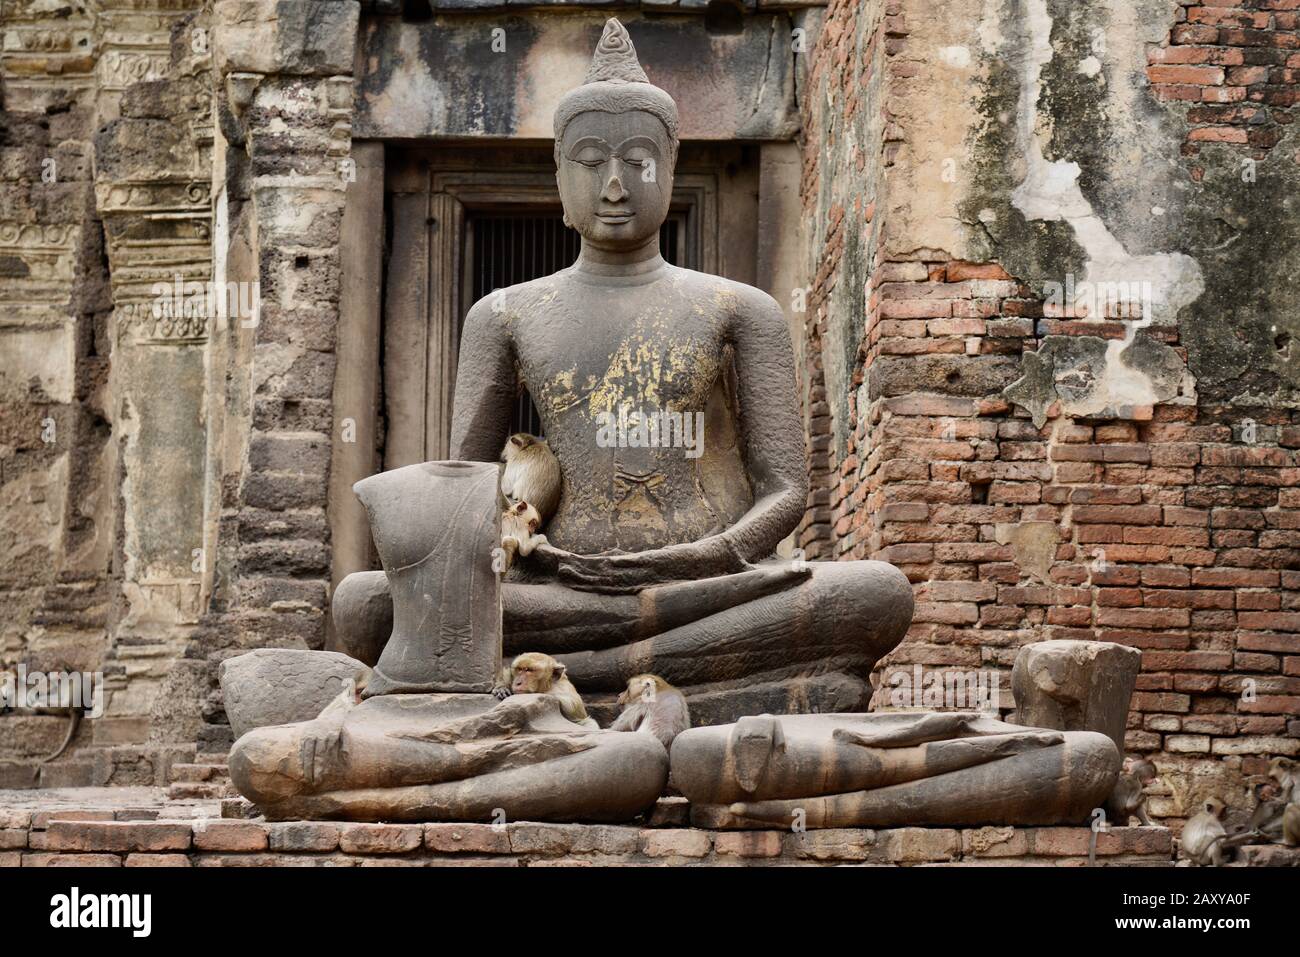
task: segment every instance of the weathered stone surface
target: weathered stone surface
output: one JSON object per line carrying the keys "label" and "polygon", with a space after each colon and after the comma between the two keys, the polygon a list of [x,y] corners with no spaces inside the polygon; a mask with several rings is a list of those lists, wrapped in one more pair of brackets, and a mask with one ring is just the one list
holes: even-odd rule
{"label": "weathered stone surface", "polygon": [[[430,135],[551,137],[551,119],[559,94],[581,81],[587,63],[573,51],[591,49],[601,34],[606,14],[574,10],[562,18],[505,18],[506,55],[519,68],[504,71],[477,53],[484,40],[474,23],[444,15],[424,24],[377,18],[364,21],[361,33],[355,134],[359,137],[416,137]],[[738,34],[710,35],[698,28],[698,21],[680,18],[644,18],[632,11],[621,11],[652,80],[664,86],[675,99],[695,107],[683,119],[682,135],[691,139],[783,139],[799,126],[794,106],[795,66],[787,48],[792,27],[787,13],[746,16]],[[535,69],[531,64],[545,64],[545,84],[518,83],[519,71]],[[423,65],[431,61],[455,63],[458,68],[431,75]],[[469,112],[456,107],[471,95],[480,106]]]}
{"label": "weathered stone surface", "polygon": [[328,76],[351,73],[360,5],[354,0],[219,0],[213,7],[218,67],[223,74],[233,72],[276,73]]}
{"label": "weathered stone surface", "polygon": [[198,822],[193,826],[193,845],[195,849],[203,851],[217,851],[248,852],[264,850],[268,847],[268,839],[265,827],[259,824],[219,820]]}
{"label": "weathered stone surface", "polygon": [[340,838],[340,829],[338,825],[320,822],[287,822],[267,825],[270,849],[274,851],[327,852],[338,850]]}
{"label": "weathered stone surface", "polygon": [[713,841],[711,835],[704,831],[685,829],[664,829],[643,832],[642,852],[650,858],[676,857],[700,858],[710,853]]}
{"label": "weathered stone surface", "polygon": [[385,573],[381,571],[355,572],[345,577],[335,589],[330,604],[335,628],[348,654],[372,667],[379,659],[393,629],[393,606]]}
{"label": "weathered stone surface", "polygon": [[52,851],[114,851],[119,852],[188,850],[191,844],[192,829],[190,824],[155,822],[145,823],[52,821],[47,830],[47,848]]}
{"label": "weathered stone surface", "polygon": [[190,867],[191,863],[186,855],[176,854],[131,853],[126,855],[123,866],[130,867]]}
{"label": "weathered stone surface", "polygon": [[431,851],[444,853],[491,854],[507,854],[511,852],[511,837],[505,828],[497,825],[475,824],[427,824],[424,828],[424,845]]}
{"label": "weathered stone surface", "polygon": [[339,848],[346,853],[373,854],[401,854],[415,850],[422,845],[424,833],[422,827],[415,825],[383,824],[349,824],[340,826],[339,839]]}
{"label": "weathered stone surface", "polygon": [[1130,701],[1142,658],[1138,649],[1112,643],[1079,641],[1054,640],[1028,645],[1020,650],[1012,672],[1012,685],[1016,703],[1016,722],[1026,726],[1071,731],[1097,731],[1107,735],[1123,754]]}
{"label": "weathered stone surface", "polygon": [[876,843],[876,834],[873,830],[855,829],[825,829],[792,833],[785,837],[786,846],[797,858],[821,861],[863,861],[869,858]]}
{"label": "weathered stone surface", "polygon": [[220,678],[226,713],[237,738],[255,728],[309,720],[316,717],[332,701],[339,696],[347,681],[352,680],[359,687],[363,686],[371,670],[357,660],[336,652],[304,651],[289,649],[258,649],[223,661],[220,668]]}

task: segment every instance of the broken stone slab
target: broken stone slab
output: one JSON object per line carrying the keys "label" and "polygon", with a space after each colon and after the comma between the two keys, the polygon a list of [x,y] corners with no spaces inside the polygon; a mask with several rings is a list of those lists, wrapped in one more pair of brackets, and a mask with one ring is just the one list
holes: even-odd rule
{"label": "broken stone slab", "polygon": [[1020,651],[1013,667],[1012,686],[1016,707],[1015,722],[1023,726],[1070,731],[1098,731],[1110,737],[1122,755],[1130,701],[1141,662],[1141,653],[1138,649],[1114,643],[1070,640],[1050,640],[1025,646]]}
{"label": "broken stone slab", "polygon": [[351,73],[355,54],[355,41],[359,17],[359,7],[355,0],[218,0],[213,9],[216,65],[220,73],[243,72],[313,76],[330,76]]}
{"label": "broken stone slab", "polygon": [[348,680],[353,680],[359,688],[369,679],[370,669],[360,661],[337,652],[284,649],[259,649],[223,661],[220,668],[220,680],[226,712],[236,739],[256,728],[306,721],[316,718],[327,705],[339,696]]}
{"label": "broken stone slab", "polygon": [[1105,734],[1018,727],[984,715],[958,711],[860,714],[749,716],[731,725],[689,728],[672,741],[671,760],[673,783],[691,803],[691,821],[694,826],[727,829],[759,829],[800,824],[809,829],[853,827],[1031,825],[1080,823],[1111,792],[1120,768],[1120,752]]}
{"label": "broken stone slab", "polygon": [[653,807],[668,781],[669,754],[654,736],[590,730],[566,720],[554,695],[518,694],[499,702],[490,694],[398,694],[373,696],[357,704],[340,697],[312,722],[259,729],[238,739],[229,757],[230,777],[243,796],[263,810],[268,820],[437,821],[493,821],[497,820],[627,822]]}
{"label": "broken stone slab", "polygon": [[336,587],[330,603],[335,630],[347,654],[371,667],[377,663],[393,630],[393,604],[386,574],[382,571],[364,571],[347,575]]}

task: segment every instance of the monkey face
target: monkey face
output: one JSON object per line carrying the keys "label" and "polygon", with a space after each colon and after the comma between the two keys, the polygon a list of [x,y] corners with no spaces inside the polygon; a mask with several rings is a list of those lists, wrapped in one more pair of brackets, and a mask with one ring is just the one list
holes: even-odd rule
{"label": "monkey face", "polygon": [[655,700],[656,688],[654,681],[647,677],[638,676],[629,680],[627,688],[621,693],[616,700],[619,705],[626,705],[636,703],[650,703]]}
{"label": "monkey face", "polygon": [[543,693],[544,688],[550,687],[549,674],[537,666],[531,665],[516,668],[512,682],[511,689],[514,694]]}
{"label": "monkey face", "polygon": [[546,655],[530,653],[516,658],[512,668],[513,674],[511,689],[514,694],[535,693],[551,693],[554,684],[565,677],[565,667]]}

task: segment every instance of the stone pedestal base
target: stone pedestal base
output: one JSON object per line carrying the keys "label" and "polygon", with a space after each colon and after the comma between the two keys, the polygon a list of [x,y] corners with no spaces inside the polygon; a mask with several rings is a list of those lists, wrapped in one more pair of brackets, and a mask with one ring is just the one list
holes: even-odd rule
{"label": "stone pedestal base", "polygon": [[[518,822],[503,824],[377,824],[180,817],[198,812],[215,813],[216,805],[143,804],[140,793],[126,794],[127,789],[87,789],[96,799],[69,803],[70,791],[47,797],[46,806],[0,802],[0,866],[495,866],[810,865],[1085,866],[1090,831],[1087,827],[831,829],[799,833],[774,830],[728,832],[681,826],[688,812],[682,799],[664,799],[642,824],[631,826]],[[1112,829],[1098,838],[1099,866],[1172,866],[1172,834],[1164,827]],[[1250,849],[1257,863],[1300,865],[1300,849]]]}

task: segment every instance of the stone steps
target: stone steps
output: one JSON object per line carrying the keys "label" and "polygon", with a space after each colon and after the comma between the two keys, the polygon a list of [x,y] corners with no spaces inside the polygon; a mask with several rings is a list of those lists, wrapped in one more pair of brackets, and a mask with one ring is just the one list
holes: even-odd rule
{"label": "stone steps", "polygon": [[196,763],[177,763],[172,766],[170,772],[169,783],[188,782],[229,782],[228,767],[224,764],[194,762]]}
{"label": "stone steps", "polygon": [[170,770],[167,794],[169,800],[221,800],[236,797],[238,793],[231,782],[225,755],[200,753],[194,762],[173,764]]}
{"label": "stone steps", "polygon": [[197,801],[220,800],[236,796],[238,793],[229,781],[216,781],[212,782],[200,781],[178,781],[167,785],[167,798],[171,801]]}

